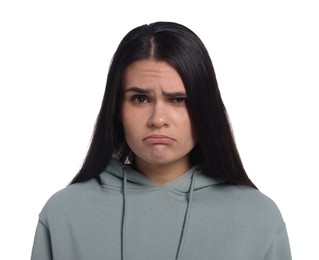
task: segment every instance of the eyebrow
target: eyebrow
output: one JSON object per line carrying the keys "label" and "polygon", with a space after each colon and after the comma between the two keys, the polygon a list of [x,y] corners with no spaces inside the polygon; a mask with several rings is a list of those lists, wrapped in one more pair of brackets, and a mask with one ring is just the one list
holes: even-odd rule
{"label": "eyebrow", "polygon": [[134,92],[142,94],[146,94],[150,93],[150,90],[137,87],[130,87],[123,92],[125,93],[130,92]]}
{"label": "eyebrow", "polygon": [[[182,91],[172,92],[164,92],[163,90],[162,94],[166,97],[172,98],[181,97],[185,97],[187,96],[186,92]],[[131,92],[135,92],[141,94],[148,94],[152,91],[151,90],[137,87],[130,87],[124,91],[124,93]]]}

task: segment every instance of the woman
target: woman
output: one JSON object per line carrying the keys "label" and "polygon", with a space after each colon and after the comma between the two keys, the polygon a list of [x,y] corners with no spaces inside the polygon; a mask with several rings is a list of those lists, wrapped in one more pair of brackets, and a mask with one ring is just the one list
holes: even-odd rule
{"label": "woman", "polygon": [[278,259],[282,260],[291,259],[288,238],[284,222],[274,202],[260,192],[246,174],[236,147],[225,108],[220,95],[212,63],[208,53],[200,39],[189,29],[179,24],[168,22],[159,22],[135,28],[126,35],[118,47],[109,70],[103,102],[98,116],[91,144],[83,165],[69,186],[53,195],[40,213],[31,259],[155,259],[236,259],[255,260]]}

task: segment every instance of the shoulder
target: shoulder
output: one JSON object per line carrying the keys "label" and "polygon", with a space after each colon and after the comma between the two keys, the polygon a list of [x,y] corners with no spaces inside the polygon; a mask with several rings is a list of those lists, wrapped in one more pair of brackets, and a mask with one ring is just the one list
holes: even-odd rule
{"label": "shoulder", "polygon": [[100,193],[99,185],[96,179],[92,179],[85,182],[77,183],[68,186],[60,190],[55,193],[48,199],[43,208],[40,214],[40,218],[43,222],[47,222],[50,216],[57,216],[69,211],[84,206],[82,205],[90,204],[96,195]]}
{"label": "shoulder", "polygon": [[269,196],[254,188],[246,186],[241,186],[227,185],[226,187],[220,188],[228,199],[229,202],[232,206],[234,208],[241,212],[243,217],[248,219],[252,222],[265,223],[267,227],[273,227],[275,232],[282,229],[284,222],[280,211],[276,203]]}
{"label": "shoulder", "polygon": [[199,204],[212,214],[217,210],[219,215],[227,219],[231,222],[232,221],[243,224],[243,226],[247,226],[260,229],[262,226],[266,229],[272,229],[271,232],[276,233],[284,227],[284,222],[280,210],[274,201],[269,197],[260,191],[251,187],[245,186],[222,184],[214,185],[212,189],[204,189],[207,191],[199,194]]}
{"label": "shoulder", "polygon": [[262,192],[254,188],[248,186],[234,185],[226,185],[218,189],[224,194],[223,195],[232,200],[234,204],[238,204],[245,209],[253,209],[256,211],[265,213],[269,212],[273,214],[275,213],[279,213],[279,210],[275,202],[268,196]]}

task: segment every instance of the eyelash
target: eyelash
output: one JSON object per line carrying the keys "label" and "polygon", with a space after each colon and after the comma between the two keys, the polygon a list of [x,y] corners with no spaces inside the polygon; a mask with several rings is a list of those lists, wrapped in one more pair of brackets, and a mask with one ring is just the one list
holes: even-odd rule
{"label": "eyelash", "polygon": [[180,97],[176,98],[172,98],[171,101],[176,104],[185,104],[187,100],[187,98],[183,97]]}
{"label": "eyelash", "polygon": [[[135,95],[130,98],[130,100],[131,102],[138,105],[139,104],[149,103],[150,101],[150,100],[147,96],[141,95]],[[176,97],[172,98],[169,98],[169,102],[178,105],[183,105],[187,102],[187,98],[185,97]]]}
{"label": "eyelash", "polygon": [[148,98],[145,96],[139,95],[135,95],[131,97],[131,99],[132,103],[136,104],[140,104],[144,103],[149,102]]}

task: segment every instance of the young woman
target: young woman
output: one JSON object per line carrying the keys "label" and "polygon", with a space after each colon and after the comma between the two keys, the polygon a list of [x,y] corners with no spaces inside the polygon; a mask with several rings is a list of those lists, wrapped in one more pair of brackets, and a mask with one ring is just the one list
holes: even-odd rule
{"label": "young woman", "polygon": [[63,259],[129,259],[144,260],[169,259],[268,260],[291,260],[288,238],[284,222],[278,209],[273,201],[258,191],[245,172],[233,138],[226,111],[220,95],[212,63],[208,53],[200,39],[189,29],[179,24],[168,22],[158,22],[135,28],[127,34],[121,42],[113,58],[108,75],[104,97],[89,150],[82,167],[69,186],[53,195],[46,204],[40,214],[32,254],[32,260]]}

